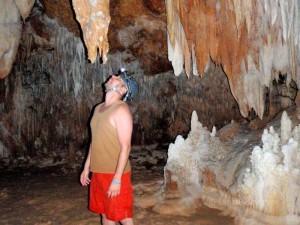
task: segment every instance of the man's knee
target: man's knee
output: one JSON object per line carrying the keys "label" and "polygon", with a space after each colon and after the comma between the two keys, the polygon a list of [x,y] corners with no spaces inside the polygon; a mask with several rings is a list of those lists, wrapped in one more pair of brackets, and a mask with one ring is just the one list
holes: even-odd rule
{"label": "man's knee", "polygon": [[101,214],[102,218],[102,225],[115,225],[116,223],[114,221],[108,220],[105,215],[106,214]]}

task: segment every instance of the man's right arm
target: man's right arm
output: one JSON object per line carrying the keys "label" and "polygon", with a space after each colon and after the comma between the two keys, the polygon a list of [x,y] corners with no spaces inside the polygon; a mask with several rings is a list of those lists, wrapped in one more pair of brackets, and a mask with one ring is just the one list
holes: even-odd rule
{"label": "man's right arm", "polygon": [[90,166],[91,150],[91,146],[90,144],[88,155],[86,159],[86,160],[83,171],[82,172],[80,177],[80,181],[83,186],[85,186],[89,185],[90,181],[89,175],[90,171],[89,168],[90,170]]}

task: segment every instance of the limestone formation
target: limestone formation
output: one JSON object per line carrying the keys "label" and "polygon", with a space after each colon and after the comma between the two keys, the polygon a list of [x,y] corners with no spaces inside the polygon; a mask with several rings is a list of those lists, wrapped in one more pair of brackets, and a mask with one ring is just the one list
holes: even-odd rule
{"label": "limestone formation", "polygon": [[221,64],[229,80],[231,90],[238,103],[243,116],[247,117],[252,107],[261,119],[264,112],[264,87],[270,87],[272,80],[277,79],[280,74],[286,74],[289,82],[293,79],[298,85],[300,84],[299,73],[299,41],[300,35],[299,30],[299,0],[278,0],[274,1],[264,0],[253,1],[233,0],[209,0],[205,1],[191,0],[166,0],[169,43],[169,58],[172,62],[175,75],[179,75],[185,70],[186,74],[202,75],[206,69],[210,58],[217,64]]}
{"label": "limestone formation", "polygon": [[84,1],[80,0],[73,0],[73,6],[76,13],[76,18],[80,24],[83,32],[84,41],[86,46],[88,50],[88,57],[91,62],[95,62],[98,52],[102,58],[104,64],[107,60],[107,55],[109,47],[107,36],[109,24],[110,23],[109,0],[95,0],[91,1],[85,0]]}
{"label": "limestone formation", "polygon": [[[268,125],[264,131],[248,133],[244,128],[238,131],[232,126],[232,130],[235,135],[228,139],[221,139],[222,132],[209,132],[198,120],[197,114],[193,112],[191,123],[191,131],[186,139],[179,135],[174,143],[170,144],[168,151],[168,159],[165,168],[165,191],[170,191],[170,185],[175,186],[181,195],[181,199],[189,199],[188,204],[192,205],[200,198],[207,206],[224,210],[226,214],[230,214],[235,217],[236,224],[273,224],[279,225],[283,224],[292,225],[299,224],[300,196],[299,192],[300,176],[299,167],[300,163],[299,132],[299,125],[292,126],[292,121],[284,110],[281,116]],[[262,146],[257,146],[261,142],[254,136],[261,135]],[[280,136],[277,130],[280,124]]]}
{"label": "limestone formation", "polygon": [[27,18],[33,5],[34,0],[1,0],[0,17],[0,78],[3,78],[8,75],[14,62],[17,52],[22,31],[22,23],[20,15],[21,15],[24,21]]}

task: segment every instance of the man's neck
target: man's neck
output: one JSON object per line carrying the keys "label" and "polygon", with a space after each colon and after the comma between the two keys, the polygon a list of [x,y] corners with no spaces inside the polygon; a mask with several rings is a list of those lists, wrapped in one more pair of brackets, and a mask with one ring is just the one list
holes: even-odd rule
{"label": "man's neck", "polygon": [[104,101],[105,106],[109,107],[110,106],[116,102],[120,100],[121,100],[120,97],[121,96],[117,93],[111,92],[107,92],[109,93],[106,93],[105,99],[105,103]]}

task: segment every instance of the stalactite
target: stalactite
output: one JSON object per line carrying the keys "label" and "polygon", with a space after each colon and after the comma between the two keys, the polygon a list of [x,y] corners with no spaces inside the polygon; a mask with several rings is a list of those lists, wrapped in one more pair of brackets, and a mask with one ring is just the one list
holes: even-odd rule
{"label": "stalactite", "polygon": [[108,27],[110,22],[109,4],[110,0],[95,0],[91,1],[73,0],[73,7],[76,14],[76,18],[80,24],[83,32],[84,40],[88,50],[88,57],[92,63],[95,62],[98,51],[102,59],[105,64],[106,63],[109,46],[107,38]]}
{"label": "stalactite", "polygon": [[[300,24],[298,20],[299,16],[299,3],[295,0],[276,0],[272,1],[264,0],[255,1],[229,0],[222,1],[210,0],[204,4],[194,0],[177,1],[173,0],[166,0],[168,25],[169,47],[169,58],[172,62],[176,76],[182,72],[184,66],[186,74],[190,76],[190,64],[178,59],[192,59],[193,74],[201,76],[207,63],[207,55],[216,63],[222,65],[230,83],[231,90],[239,105],[242,116],[247,117],[252,107],[261,119],[265,109],[262,90],[266,87],[270,87],[272,80],[277,78],[279,74],[287,74],[287,83],[294,79],[298,86],[300,82],[297,76],[298,66],[300,60],[299,56]],[[252,81],[249,83],[249,75]],[[253,89],[258,90],[253,93]]]}
{"label": "stalactite", "polygon": [[191,64],[190,60],[190,52],[188,46],[188,45],[184,31],[178,14],[176,13],[175,6],[172,1],[166,1],[167,7],[172,9],[167,11],[168,25],[167,30],[168,28],[168,42],[169,60],[173,62],[172,63],[174,69],[174,73],[176,76],[180,75],[183,71],[183,65],[185,65],[185,69],[187,73],[188,76],[190,76],[190,68]]}
{"label": "stalactite", "polygon": [[0,78],[3,78],[8,75],[10,71],[16,56],[22,31],[22,24],[20,18],[20,14],[24,21],[29,14],[33,5],[34,0],[1,0],[0,16],[0,74]]}
{"label": "stalactite", "polygon": [[33,7],[33,5],[35,1],[36,0],[14,0],[15,3],[22,17],[22,18],[24,22],[27,17],[28,17],[32,7]]}

